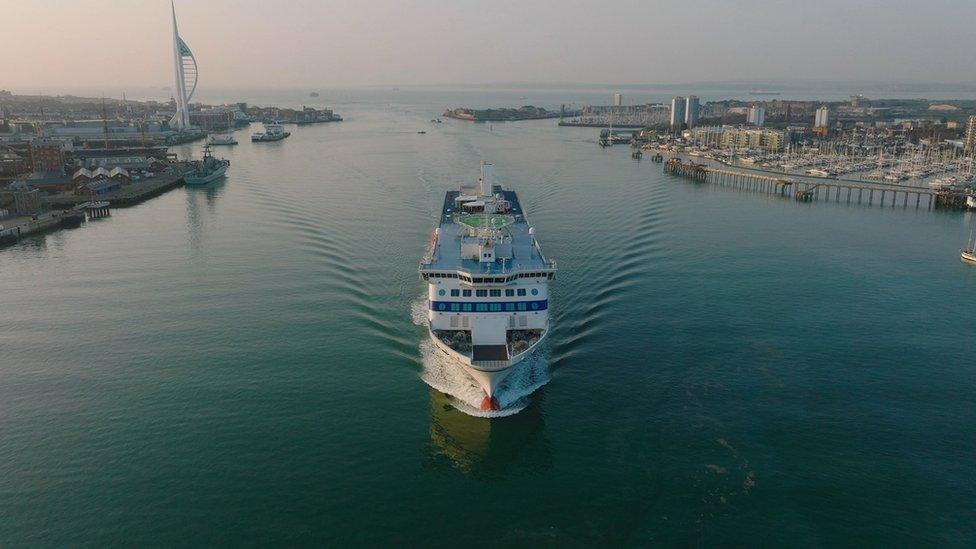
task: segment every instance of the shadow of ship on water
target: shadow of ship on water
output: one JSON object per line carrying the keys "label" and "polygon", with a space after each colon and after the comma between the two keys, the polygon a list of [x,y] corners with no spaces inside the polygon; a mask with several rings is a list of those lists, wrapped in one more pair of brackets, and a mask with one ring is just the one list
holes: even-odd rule
{"label": "shadow of ship on water", "polygon": [[550,468],[552,463],[550,449],[545,434],[545,427],[542,409],[544,402],[544,388],[537,391],[533,397],[533,402],[525,409],[514,415],[489,419],[469,415],[452,406],[452,397],[431,388],[431,415],[429,432],[430,438],[425,451],[425,466],[432,468],[454,468],[469,476],[487,478],[515,473],[526,473]]}

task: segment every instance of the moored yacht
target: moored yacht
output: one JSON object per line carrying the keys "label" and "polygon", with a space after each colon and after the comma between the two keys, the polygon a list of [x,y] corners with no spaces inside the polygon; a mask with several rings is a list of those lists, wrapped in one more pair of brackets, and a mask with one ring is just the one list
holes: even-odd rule
{"label": "moored yacht", "polygon": [[976,263],[976,239],[974,239],[974,235],[972,231],[970,238],[966,248],[960,251],[960,256],[963,261],[970,263]]}
{"label": "moored yacht", "polygon": [[427,284],[427,308],[429,333],[437,349],[454,359],[478,383],[485,393],[481,408],[485,410],[499,410],[496,390],[514,366],[533,353],[546,337],[550,327],[548,282],[555,277],[556,263],[546,259],[526,218],[516,193],[493,184],[491,163],[482,163],[480,184],[446,192],[438,227],[434,231],[428,252],[420,263],[420,276]]}

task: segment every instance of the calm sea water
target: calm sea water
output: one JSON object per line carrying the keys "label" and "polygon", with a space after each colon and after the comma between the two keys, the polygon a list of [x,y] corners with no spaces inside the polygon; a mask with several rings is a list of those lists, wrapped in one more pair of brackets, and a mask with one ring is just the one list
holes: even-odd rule
{"label": "calm sea water", "polygon": [[[50,545],[321,544],[415,545],[958,545],[976,544],[976,367],[972,359],[976,270],[957,259],[973,221],[968,214],[798,202],[689,183],[664,175],[659,164],[632,161],[626,148],[599,149],[594,129],[557,128],[554,121],[484,124],[428,121],[448,106],[482,103],[477,95],[388,94],[362,99],[320,97],[348,119],[340,124],[296,128],[284,142],[241,145],[218,151],[234,163],[225,181],[204,189],[180,189],[76,229],[39,237],[0,252],[0,546]],[[476,178],[480,160],[494,161],[500,182],[517,189],[548,255],[562,268],[553,287],[554,330],[544,356],[522,372],[508,402],[522,411],[493,421],[464,414],[465,383],[428,355],[415,313],[424,291],[415,271],[445,190]]]}

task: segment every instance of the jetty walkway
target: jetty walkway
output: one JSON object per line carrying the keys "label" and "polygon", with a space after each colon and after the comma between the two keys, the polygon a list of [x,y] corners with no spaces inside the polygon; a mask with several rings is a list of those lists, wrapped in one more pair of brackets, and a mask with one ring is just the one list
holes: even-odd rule
{"label": "jetty walkway", "polygon": [[675,157],[664,163],[664,172],[698,181],[748,191],[791,197],[799,201],[810,202],[816,201],[852,203],[883,206],[924,207],[928,209],[935,207],[958,209],[966,207],[967,192],[949,189],[942,190],[879,183],[840,181],[830,179],[816,180],[753,173],[695,163]]}

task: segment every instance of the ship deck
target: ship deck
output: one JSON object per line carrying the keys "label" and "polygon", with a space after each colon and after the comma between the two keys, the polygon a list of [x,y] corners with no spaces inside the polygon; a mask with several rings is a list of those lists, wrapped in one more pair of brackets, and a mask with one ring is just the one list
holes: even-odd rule
{"label": "ship deck", "polygon": [[423,266],[425,270],[464,270],[476,274],[487,274],[511,272],[517,270],[526,270],[551,268],[551,264],[547,261],[529,233],[529,228],[521,204],[515,191],[503,190],[501,195],[510,203],[511,209],[507,214],[515,220],[504,226],[501,230],[512,237],[513,257],[511,261],[506,261],[504,267],[501,262],[483,263],[473,259],[461,258],[460,236],[466,234],[469,226],[458,223],[455,217],[458,213],[454,211],[455,200],[459,195],[460,191],[449,191],[445,193],[439,225],[440,235],[431,257],[431,263]]}

